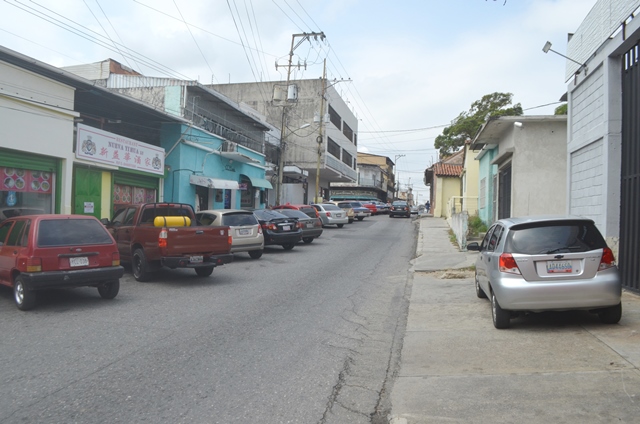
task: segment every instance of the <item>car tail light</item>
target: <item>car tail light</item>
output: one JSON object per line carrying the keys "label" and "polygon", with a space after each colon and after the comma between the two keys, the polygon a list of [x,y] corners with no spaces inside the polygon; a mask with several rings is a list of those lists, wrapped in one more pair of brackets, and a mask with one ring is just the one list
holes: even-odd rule
{"label": "car tail light", "polygon": [[120,264],[120,256],[118,251],[112,253],[112,266],[119,266]]}
{"label": "car tail light", "polygon": [[500,272],[515,274],[522,275],[515,260],[510,253],[503,253],[499,259],[499,268]]}
{"label": "car tail light", "polygon": [[304,228],[304,224],[302,222],[298,222],[297,224],[297,228],[303,229]]}
{"label": "car tail light", "polygon": [[263,234],[262,227],[260,224],[258,227],[258,234]]}
{"label": "car tail light", "polygon": [[270,224],[263,224],[262,227],[265,230],[272,230],[272,231],[277,229],[276,225],[272,223],[268,223]]}
{"label": "car tail light", "polygon": [[230,234],[228,234],[228,245],[231,246],[232,244],[232,235]]}
{"label": "car tail light", "polygon": [[42,263],[41,258],[28,258],[26,262],[26,271],[29,272],[41,272],[42,270]]}
{"label": "car tail light", "polygon": [[160,248],[164,248],[167,247],[167,242],[168,232],[166,228],[163,228],[160,232],[158,238],[158,244]]}
{"label": "car tail light", "polygon": [[611,249],[607,247],[606,246],[603,250],[601,261],[599,266],[599,270],[604,270],[612,267],[615,266],[615,257]]}
{"label": "car tail light", "polygon": [[331,217],[331,215],[332,217],[331,212],[327,211],[326,214],[327,217]]}

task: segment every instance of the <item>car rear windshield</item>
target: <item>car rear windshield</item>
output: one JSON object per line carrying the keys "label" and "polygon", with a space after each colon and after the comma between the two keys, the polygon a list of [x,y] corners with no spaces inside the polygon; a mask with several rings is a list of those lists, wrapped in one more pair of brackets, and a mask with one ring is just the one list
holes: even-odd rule
{"label": "car rear windshield", "polygon": [[84,245],[100,245],[114,243],[106,229],[99,221],[92,219],[53,219],[51,220],[43,220],[39,222],[37,245],[41,247],[71,246]]}
{"label": "car rear windshield", "polygon": [[391,204],[394,206],[406,206],[407,204],[406,202],[402,201],[396,201]]}
{"label": "car rear windshield", "polygon": [[223,215],[222,216],[222,225],[229,226],[236,226],[257,225],[258,223],[256,217],[251,213],[228,213]]}
{"label": "car rear windshield", "polygon": [[324,209],[325,210],[330,210],[328,211],[335,210],[340,210],[342,209],[333,204],[322,204],[322,206]]}
{"label": "car rear windshield", "polygon": [[[288,209],[283,209],[278,211],[281,213],[289,217],[301,219],[308,219],[309,217],[307,214],[300,210]],[[313,218],[315,218],[315,209],[312,209],[314,214]]]}
{"label": "car rear windshield", "polygon": [[286,218],[288,217],[284,215],[278,211],[262,209],[254,211],[254,215],[259,219],[265,221],[269,221],[269,220]]}
{"label": "car rear windshield", "polygon": [[311,207],[301,207],[299,210],[305,214],[309,217],[314,218],[316,217],[316,212],[315,208]]}
{"label": "car rear windshield", "polygon": [[526,224],[512,227],[505,241],[504,252],[527,254],[542,254],[584,252],[607,247],[605,240],[592,222],[582,221],[560,221],[558,222],[550,222]]}

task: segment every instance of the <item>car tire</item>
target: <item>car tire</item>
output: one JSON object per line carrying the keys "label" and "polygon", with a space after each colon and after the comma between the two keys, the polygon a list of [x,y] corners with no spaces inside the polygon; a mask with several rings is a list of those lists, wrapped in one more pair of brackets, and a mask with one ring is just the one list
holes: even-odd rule
{"label": "car tire", "polygon": [[501,308],[498,302],[494,293],[492,291],[491,296],[491,303],[493,323],[496,329],[504,329],[509,328],[511,316],[510,312]]}
{"label": "car tire", "polygon": [[213,272],[214,268],[214,266],[210,266],[208,267],[199,267],[195,268],[195,270],[196,274],[200,277],[206,277],[210,276]]}
{"label": "car tire", "polygon": [[619,322],[621,318],[622,312],[622,307],[620,302],[620,304],[600,310],[598,313],[598,315],[602,323],[607,324],[615,324]]}
{"label": "car tire", "polygon": [[285,249],[283,250],[289,251],[293,249],[295,245],[294,243],[286,243],[288,244],[284,244],[281,246]]}
{"label": "car tire", "polygon": [[132,263],[132,271],[135,279],[139,282],[143,282],[148,281],[150,272],[148,263],[144,252],[142,248],[138,248],[133,252]]}
{"label": "car tire", "polygon": [[14,282],[14,300],[18,309],[24,311],[30,310],[35,306],[36,300],[36,292],[26,289],[22,276],[18,275]]}
{"label": "car tire", "polygon": [[351,217],[348,221],[349,224],[353,223],[354,221],[353,217],[352,219]]}
{"label": "car tire", "polygon": [[365,217],[357,217],[358,221],[362,221],[364,218]]}
{"label": "car tire", "polygon": [[391,214],[390,213],[389,218],[393,218],[395,216]]}
{"label": "car tire", "polygon": [[343,228],[344,224],[337,224],[338,229],[339,228]]}
{"label": "car tire", "polygon": [[302,239],[304,243],[308,244],[313,242],[313,237],[306,237]]}
{"label": "car tire", "polygon": [[474,276],[475,288],[476,294],[478,298],[484,299],[488,298],[486,294],[480,286],[479,283],[477,273],[477,271]]}
{"label": "car tire", "polygon": [[259,259],[263,254],[263,250],[253,250],[255,251],[250,251],[248,252],[250,257],[253,259]]}
{"label": "car tire", "polygon": [[119,291],[120,285],[119,280],[114,280],[103,284],[97,287],[99,295],[104,299],[114,299],[117,295]]}

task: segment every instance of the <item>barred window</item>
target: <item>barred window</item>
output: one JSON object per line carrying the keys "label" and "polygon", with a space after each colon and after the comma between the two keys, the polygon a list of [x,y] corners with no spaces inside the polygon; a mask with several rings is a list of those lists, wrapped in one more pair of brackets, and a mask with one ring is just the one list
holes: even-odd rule
{"label": "barred window", "polygon": [[348,126],[346,122],[344,122],[343,125],[343,134],[351,141],[353,141],[353,133],[352,129]]}
{"label": "barred window", "polygon": [[351,154],[350,154],[345,150],[343,148],[342,155],[342,161],[350,167],[351,167],[353,162],[353,158]]}
{"label": "barred window", "polygon": [[329,112],[330,120],[339,130],[343,127],[341,125],[342,121],[340,115],[329,105],[328,108]]}
{"label": "barred window", "polygon": [[340,157],[340,146],[334,141],[330,138],[328,138],[328,144],[327,149],[330,154],[339,159]]}

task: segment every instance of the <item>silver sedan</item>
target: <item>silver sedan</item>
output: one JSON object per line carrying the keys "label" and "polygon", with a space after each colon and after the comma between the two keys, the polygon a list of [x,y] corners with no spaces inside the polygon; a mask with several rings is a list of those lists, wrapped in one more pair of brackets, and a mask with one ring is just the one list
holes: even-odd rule
{"label": "silver sedan", "polygon": [[343,209],[334,204],[323,203],[321,204],[313,204],[312,206],[317,210],[323,226],[331,225],[335,225],[339,228],[341,228],[348,223],[348,219],[347,214]]}
{"label": "silver sedan", "polygon": [[582,309],[597,313],[603,323],[616,324],[621,318],[621,282],[613,253],[592,220],[578,217],[563,216],[559,217],[527,217],[502,219],[493,224],[480,244],[471,242],[466,248],[479,251],[476,263],[475,279],[476,295],[481,298],[490,297],[494,327],[499,328],[508,328],[512,317],[523,311],[537,312],[541,311]]}

